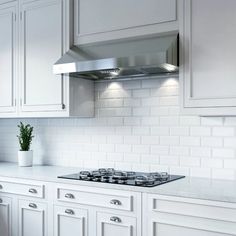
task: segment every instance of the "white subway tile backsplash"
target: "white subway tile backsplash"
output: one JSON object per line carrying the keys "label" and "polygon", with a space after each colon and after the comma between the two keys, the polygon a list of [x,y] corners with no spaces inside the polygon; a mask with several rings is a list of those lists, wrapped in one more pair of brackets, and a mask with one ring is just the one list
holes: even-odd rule
{"label": "white subway tile backsplash", "polygon": [[204,167],[209,168],[223,168],[223,160],[214,158],[202,158],[201,161],[201,165],[204,169]]}
{"label": "white subway tile backsplash", "polygon": [[224,118],[222,117],[201,117],[201,125],[206,126],[222,126],[224,121]]}
{"label": "white subway tile backsplash", "polygon": [[211,134],[211,128],[207,127],[191,127],[190,130],[190,135],[193,136],[210,136]]}
{"label": "white subway tile backsplash", "polygon": [[136,98],[140,98],[149,97],[150,93],[150,90],[148,89],[137,89],[139,90],[134,90],[133,93],[133,97]]}
{"label": "white subway tile backsplash", "polygon": [[[202,117],[181,115],[179,105],[179,92],[178,79],[174,78],[151,78],[140,80],[95,82],[95,118],[71,119],[21,119],[35,126],[35,137],[33,144],[35,163],[57,165],[77,166],[87,168],[110,167],[128,170],[157,171],[169,171],[173,174],[181,174],[200,177],[231,179],[236,179],[236,117]],[[7,161],[16,161],[18,146],[16,136],[19,119],[0,119],[0,160]]]}
{"label": "white subway tile backsplash", "polygon": [[188,136],[189,134],[189,128],[187,127],[171,127],[170,130],[170,135],[175,136]]}
{"label": "white subway tile backsplash", "polygon": [[192,147],[191,150],[191,156],[196,157],[210,157],[211,155],[211,148],[201,147]]}
{"label": "white subway tile backsplash", "polygon": [[227,137],[234,136],[235,134],[235,129],[232,127],[214,127],[213,130],[212,134],[214,135],[212,136],[218,136],[222,137],[223,136]]}
{"label": "white subway tile backsplash", "polygon": [[219,147],[223,146],[223,138],[209,137],[202,137],[201,140],[201,144],[202,146],[215,147]]}
{"label": "white subway tile backsplash", "polygon": [[179,121],[180,119],[179,123],[180,121],[180,126],[199,126],[200,124],[200,117],[190,116],[180,116]]}
{"label": "white subway tile backsplash", "polygon": [[172,146],[179,145],[179,137],[171,136],[161,136],[160,139],[160,144],[163,145],[167,145]]}
{"label": "white subway tile backsplash", "polygon": [[234,149],[218,148],[213,148],[212,152],[212,156],[214,157],[229,158],[234,158],[235,156],[235,151]]}
{"label": "white subway tile backsplash", "polygon": [[187,156],[185,157],[180,157],[180,166],[191,167],[200,167],[201,163],[200,158],[193,157]]}
{"label": "white subway tile backsplash", "polygon": [[192,137],[188,136],[190,137],[180,137],[180,144],[184,146],[200,146],[200,138],[198,137]]}
{"label": "white subway tile backsplash", "polygon": [[162,165],[175,166],[179,165],[179,163],[180,161],[178,156],[160,156],[160,164]]}

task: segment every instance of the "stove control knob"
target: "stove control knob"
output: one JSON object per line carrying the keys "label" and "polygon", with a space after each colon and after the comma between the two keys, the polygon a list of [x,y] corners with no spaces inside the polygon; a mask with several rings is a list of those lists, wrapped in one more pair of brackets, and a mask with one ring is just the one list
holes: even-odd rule
{"label": "stove control knob", "polygon": [[113,198],[110,202],[110,204],[117,205],[122,205],[121,201],[114,199]]}
{"label": "stove control knob", "polygon": [[123,221],[118,217],[113,216],[113,217],[110,218],[110,221],[118,223],[121,223]]}
{"label": "stove control knob", "polygon": [[75,198],[73,194],[67,193],[66,195],[65,193],[65,198],[74,199]]}

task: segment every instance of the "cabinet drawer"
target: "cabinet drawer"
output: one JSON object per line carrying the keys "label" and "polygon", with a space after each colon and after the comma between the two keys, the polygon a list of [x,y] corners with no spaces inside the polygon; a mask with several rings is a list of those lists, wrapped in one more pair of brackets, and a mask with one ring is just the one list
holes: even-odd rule
{"label": "cabinet drawer", "polygon": [[44,198],[44,186],[42,185],[36,185],[21,183],[16,183],[4,181],[0,181],[0,192],[5,193],[16,194],[23,195],[27,196],[40,198]]}
{"label": "cabinet drawer", "polygon": [[187,216],[205,218],[219,220],[227,221],[236,222],[236,204],[225,203],[209,201],[201,200],[189,199],[174,197],[168,197],[158,196],[151,199],[152,204],[151,208],[153,212],[177,214]]}
{"label": "cabinet drawer", "polygon": [[101,207],[111,208],[113,209],[129,211],[133,211],[133,197],[135,196],[122,194],[118,195],[119,194],[115,195],[91,192],[73,190],[69,189],[58,188],[57,191],[57,199],[60,201],[64,201],[73,203],[91,205]]}

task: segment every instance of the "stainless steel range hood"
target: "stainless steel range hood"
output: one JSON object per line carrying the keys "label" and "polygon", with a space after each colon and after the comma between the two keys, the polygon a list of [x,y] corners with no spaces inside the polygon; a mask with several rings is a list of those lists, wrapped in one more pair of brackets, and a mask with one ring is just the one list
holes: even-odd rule
{"label": "stainless steel range hood", "polygon": [[166,36],[153,38],[137,39],[136,40],[113,42],[105,44],[101,44],[73,47],[56,62],[53,67],[53,72],[56,74],[70,74],[70,76],[97,80],[101,79],[124,78],[146,76],[178,72],[178,35],[172,35],[170,36]]}

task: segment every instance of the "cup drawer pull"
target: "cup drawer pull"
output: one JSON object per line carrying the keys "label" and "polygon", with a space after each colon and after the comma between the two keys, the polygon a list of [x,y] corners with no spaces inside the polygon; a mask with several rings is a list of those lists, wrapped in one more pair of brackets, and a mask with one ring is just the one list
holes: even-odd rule
{"label": "cup drawer pull", "polygon": [[65,193],[65,198],[74,199],[75,198],[73,194],[67,193],[66,195]]}
{"label": "cup drawer pull", "polygon": [[122,205],[121,201],[114,199],[110,201],[110,204],[117,205]]}
{"label": "cup drawer pull", "polygon": [[37,207],[37,205],[33,203],[31,203],[30,202],[29,207],[32,208],[36,209]]}
{"label": "cup drawer pull", "polygon": [[65,212],[66,214],[73,215],[75,214],[73,210],[69,209],[66,209]]}
{"label": "cup drawer pull", "polygon": [[121,223],[121,219],[118,217],[117,217],[114,216],[110,218],[110,221],[118,223]]}
{"label": "cup drawer pull", "polygon": [[37,194],[37,190],[35,189],[29,189],[29,193],[36,194]]}

